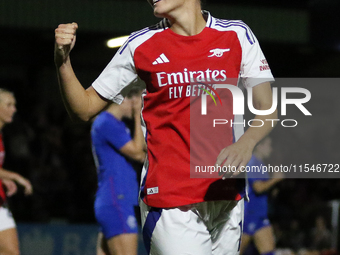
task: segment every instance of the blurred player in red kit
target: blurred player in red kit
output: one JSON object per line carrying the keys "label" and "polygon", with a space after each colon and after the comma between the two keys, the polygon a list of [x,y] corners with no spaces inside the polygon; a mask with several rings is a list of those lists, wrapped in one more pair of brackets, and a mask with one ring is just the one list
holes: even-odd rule
{"label": "blurred player in red kit", "polygon": [[[13,122],[13,116],[16,111],[16,103],[15,98],[13,93],[5,89],[0,88],[0,255],[11,255],[20,254],[19,249],[19,244],[15,221],[14,220],[12,215],[6,204],[6,195],[10,196],[17,192],[17,188],[16,183],[24,187],[25,195],[29,195],[33,193],[31,182],[19,174],[8,170],[3,169],[3,165],[5,157],[5,150],[3,142],[1,130],[7,124]],[[5,192],[4,187],[7,189],[7,195]]]}

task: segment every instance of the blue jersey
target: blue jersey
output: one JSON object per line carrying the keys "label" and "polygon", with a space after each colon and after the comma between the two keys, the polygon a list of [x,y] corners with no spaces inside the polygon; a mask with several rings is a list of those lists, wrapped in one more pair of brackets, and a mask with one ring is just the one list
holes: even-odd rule
{"label": "blue jersey", "polygon": [[[245,202],[245,221],[248,219],[253,219],[261,217],[263,218],[267,218],[268,208],[267,194],[266,192],[258,194],[253,190],[253,186],[254,182],[259,181],[265,181],[269,179],[268,173],[257,172],[253,171],[254,172],[247,172],[248,182],[248,190],[249,202]],[[251,159],[248,164],[249,167],[254,166],[258,166],[252,170],[258,169],[262,170],[264,163],[253,155]]]}
{"label": "blue jersey", "polygon": [[119,151],[122,147],[132,139],[130,132],[123,121],[117,119],[111,114],[107,112],[102,112],[95,120],[92,126],[91,133],[93,154],[97,168],[98,180],[98,185],[95,203],[95,208],[98,208],[102,206],[114,205],[120,203],[136,205],[138,204],[138,186],[136,172],[134,169],[130,160]]}

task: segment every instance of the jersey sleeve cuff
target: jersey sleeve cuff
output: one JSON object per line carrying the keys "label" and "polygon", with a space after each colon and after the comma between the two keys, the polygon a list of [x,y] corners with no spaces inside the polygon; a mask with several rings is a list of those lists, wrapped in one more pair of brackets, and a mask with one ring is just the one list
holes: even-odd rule
{"label": "jersey sleeve cuff", "polygon": [[121,104],[124,99],[124,97],[123,96],[119,94],[113,95],[109,92],[102,86],[96,81],[92,83],[92,87],[95,89],[98,94],[105,98],[114,102],[114,103]]}
{"label": "jersey sleeve cuff", "polygon": [[273,83],[276,80],[272,77],[267,77],[265,78],[248,78],[244,79],[244,83],[245,87],[249,87],[247,88],[253,87],[260,84],[267,82]]}

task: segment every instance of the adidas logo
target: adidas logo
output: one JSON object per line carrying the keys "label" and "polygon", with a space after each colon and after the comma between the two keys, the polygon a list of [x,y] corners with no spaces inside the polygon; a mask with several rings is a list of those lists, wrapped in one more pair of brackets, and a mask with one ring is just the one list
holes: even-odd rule
{"label": "adidas logo", "polygon": [[162,63],[166,63],[170,62],[166,56],[165,56],[163,52],[153,63],[153,65],[162,64]]}
{"label": "adidas logo", "polygon": [[154,187],[152,188],[148,188],[147,191],[147,195],[157,194],[159,191],[158,187]]}

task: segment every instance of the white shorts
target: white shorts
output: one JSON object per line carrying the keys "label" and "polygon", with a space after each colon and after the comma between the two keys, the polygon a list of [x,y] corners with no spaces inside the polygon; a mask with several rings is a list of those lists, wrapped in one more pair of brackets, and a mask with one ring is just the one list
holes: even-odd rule
{"label": "white shorts", "polygon": [[9,209],[4,207],[0,207],[0,231],[2,231],[13,228],[16,228],[16,225],[13,217],[12,214]]}
{"label": "white shorts", "polygon": [[244,206],[243,199],[239,201],[216,201],[204,202],[193,205],[190,209],[179,208],[165,209],[154,208],[147,206],[144,202],[140,202],[143,233],[143,237],[146,250],[151,255],[222,255],[232,255],[239,254],[240,243],[241,239]]}

